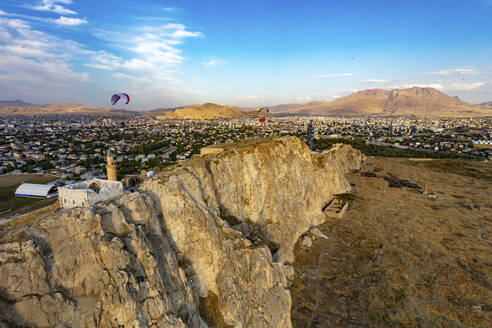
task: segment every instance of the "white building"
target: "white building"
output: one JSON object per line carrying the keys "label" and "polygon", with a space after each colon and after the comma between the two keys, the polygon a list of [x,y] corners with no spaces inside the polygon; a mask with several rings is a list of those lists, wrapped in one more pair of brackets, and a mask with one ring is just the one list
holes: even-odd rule
{"label": "white building", "polygon": [[68,208],[89,206],[98,202],[108,200],[123,194],[123,186],[122,182],[116,181],[111,181],[100,179],[92,179],[62,187],[58,187],[60,206],[64,208]]}
{"label": "white building", "polygon": [[41,184],[23,183],[17,188],[15,192],[15,196],[20,197],[37,197],[50,198],[55,197],[59,194],[57,191],[58,187],[53,185]]}

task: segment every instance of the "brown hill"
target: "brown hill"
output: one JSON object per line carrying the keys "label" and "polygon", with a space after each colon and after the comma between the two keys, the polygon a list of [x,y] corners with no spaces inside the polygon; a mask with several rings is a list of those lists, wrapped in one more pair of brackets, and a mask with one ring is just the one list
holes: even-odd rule
{"label": "brown hill", "polygon": [[0,106],[0,116],[13,116],[18,115],[22,116],[61,115],[77,115],[100,116],[120,116],[135,115],[138,113],[131,111],[123,110],[115,108],[102,108],[93,106],[69,103],[67,104],[53,104],[38,106]]}
{"label": "brown hill", "polygon": [[[280,112],[289,113],[297,113],[339,115],[355,116],[362,115],[377,115],[388,116],[392,115],[407,116],[453,116],[492,115],[492,112],[486,108],[464,102],[458,98],[449,96],[433,88],[424,88],[415,87],[407,89],[396,89],[392,90],[376,89],[365,90],[356,92],[350,95],[331,102],[312,102],[304,104],[300,104],[294,107],[284,110],[287,105],[280,105]],[[279,112],[279,109],[274,107],[272,111]]]}
{"label": "brown hill", "polygon": [[211,103],[207,103],[202,105],[192,105],[187,107],[175,109],[176,110],[161,113],[156,117],[159,119],[173,118],[176,119],[204,119],[227,118],[235,118],[244,117],[252,114],[243,110],[239,107],[231,106],[223,106]]}

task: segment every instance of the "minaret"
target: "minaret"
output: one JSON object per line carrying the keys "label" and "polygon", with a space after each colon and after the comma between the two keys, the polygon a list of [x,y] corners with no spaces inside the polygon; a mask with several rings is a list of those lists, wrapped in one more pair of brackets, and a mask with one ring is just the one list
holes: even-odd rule
{"label": "minaret", "polygon": [[106,167],[107,171],[107,180],[112,181],[117,181],[116,169],[116,165],[114,163],[113,155],[110,149],[108,149],[107,154],[107,163]]}
{"label": "minaret", "polygon": [[311,120],[308,125],[307,136],[307,144],[308,146],[311,150],[312,151],[314,150],[313,135],[314,130],[312,125],[313,121]]}

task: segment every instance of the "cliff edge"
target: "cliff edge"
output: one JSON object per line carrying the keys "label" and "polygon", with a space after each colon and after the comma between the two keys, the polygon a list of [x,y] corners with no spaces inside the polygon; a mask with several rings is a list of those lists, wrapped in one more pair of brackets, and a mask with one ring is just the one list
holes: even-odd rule
{"label": "cliff edge", "polygon": [[326,221],[321,208],[336,194],[347,192],[351,187],[343,174],[360,167],[364,155],[348,146],[340,144],[321,154],[313,153],[296,137],[250,140],[226,146],[219,153],[184,162],[143,183],[137,191],[89,208],[79,208],[41,215],[26,222],[9,222],[0,229],[0,323],[15,326],[34,326],[43,327],[65,325],[77,327],[114,326],[147,327],[290,327],[291,298],[287,286],[288,277],[292,275],[293,247],[298,238],[312,226]]}

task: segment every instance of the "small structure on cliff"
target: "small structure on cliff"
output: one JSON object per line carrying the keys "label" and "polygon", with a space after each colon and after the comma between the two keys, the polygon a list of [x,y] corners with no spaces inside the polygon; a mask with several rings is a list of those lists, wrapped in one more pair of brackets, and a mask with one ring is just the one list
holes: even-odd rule
{"label": "small structure on cliff", "polygon": [[146,175],[139,175],[133,174],[135,175],[125,175],[122,181],[124,188],[131,188],[136,186],[144,181]]}
{"label": "small structure on cliff", "polygon": [[116,181],[111,181],[100,179],[92,179],[58,188],[60,206],[64,208],[83,207],[92,205],[100,201],[108,200],[123,194],[123,186],[122,182]]}

